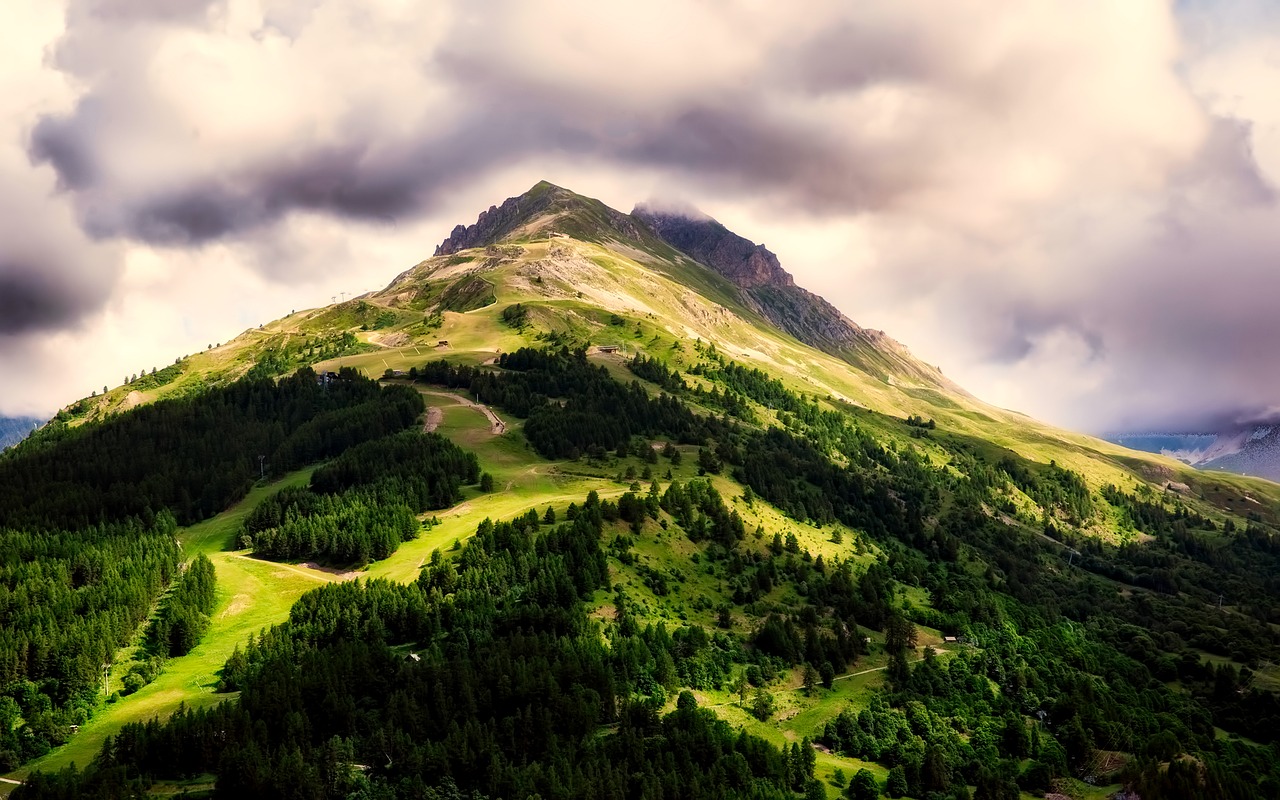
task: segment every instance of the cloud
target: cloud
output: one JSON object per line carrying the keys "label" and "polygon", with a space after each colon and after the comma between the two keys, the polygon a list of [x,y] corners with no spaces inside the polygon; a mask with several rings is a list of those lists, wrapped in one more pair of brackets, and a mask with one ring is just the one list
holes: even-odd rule
{"label": "cloud", "polygon": [[888,330],[980,395],[1073,426],[1188,424],[1278,402],[1280,388],[1263,341],[1275,341],[1269,309],[1280,155],[1277,49],[1280,20],[1264,3],[1056,0],[1035,3],[818,0],[800,14],[776,4],[656,1],[644,4],[486,0],[429,5],[389,0],[69,0],[56,25],[19,39],[28,76],[44,82],[46,96],[0,104],[13,180],[0,190],[29,211],[16,240],[0,239],[0,284],[10,309],[0,327],[10,339],[107,325],[128,304],[140,263],[174,303],[188,302],[205,273],[262,281],[257,294],[283,302],[290,283],[321,296],[344,282],[380,283],[423,254],[457,222],[543,176],[625,207],[659,189],[670,189],[779,253],[789,268],[864,324]]}

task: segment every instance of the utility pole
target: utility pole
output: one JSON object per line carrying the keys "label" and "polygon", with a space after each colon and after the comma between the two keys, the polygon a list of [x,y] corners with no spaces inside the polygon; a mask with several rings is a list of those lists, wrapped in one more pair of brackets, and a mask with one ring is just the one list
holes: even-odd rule
{"label": "utility pole", "polygon": [[110,663],[104,663],[102,666],[103,670],[104,692],[104,696],[109,697],[110,695],[109,684],[109,680],[111,665]]}
{"label": "utility pole", "polygon": [[1218,598],[1217,605],[1219,611],[1223,610],[1222,609],[1224,596],[1220,593]]}

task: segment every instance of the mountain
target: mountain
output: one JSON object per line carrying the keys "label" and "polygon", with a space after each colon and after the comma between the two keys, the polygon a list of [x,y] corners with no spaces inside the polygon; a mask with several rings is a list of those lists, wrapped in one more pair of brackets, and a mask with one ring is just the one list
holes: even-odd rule
{"label": "mountain", "polygon": [[29,444],[0,457],[0,548],[6,555],[0,604],[0,763],[23,797],[127,797],[139,789],[220,797],[865,797],[1169,796],[1280,797],[1280,588],[1280,487],[1057,429],[968,395],[886,336],[867,331],[800,287],[768,250],[696,211],[624,213],[545,181],[454,228],[432,255],[365,296],[283,317],[63,409]]}
{"label": "mountain", "polygon": [[0,417],[0,451],[21,441],[44,421],[33,417]]}
{"label": "mountain", "polygon": [[1217,470],[1280,481],[1280,425],[1272,423],[1247,423],[1226,428],[1214,433],[1192,434],[1128,434],[1108,437],[1113,441],[1124,446],[1168,456],[1200,469]]}
{"label": "mountain", "polygon": [[1252,424],[1219,433],[1213,443],[1194,465],[1206,469],[1222,470],[1245,475],[1253,475],[1280,482],[1280,425],[1274,424]]}
{"label": "mountain", "polygon": [[1164,455],[1190,465],[1197,465],[1214,444],[1217,438],[1216,434],[1200,433],[1139,433],[1135,434],[1114,434],[1106,437],[1109,441],[1136,450]]}
{"label": "mountain", "polygon": [[689,257],[730,281],[727,293],[739,305],[805,343],[843,359],[867,373],[886,381],[898,378],[957,391],[937,370],[914,359],[905,348],[882,332],[860,328],[828,302],[798,286],[771,251],[727,230],[722,224],[696,211],[663,212],[641,203],[628,215],[544,181],[524,193],[482,213],[472,226],[456,225],[449,237],[435,249],[436,257],[545,234],[584,241],[625,244],[662,259],[681,261]]}
{"label": "mountain", "polygon": [[[862,328],[821,299],[797,286],[772,253],[695,210],[659,211],[642,204],[631,215],[543,180],[528,190],[482,212],[473,224],[456,226],[431,257],[400,273],[382,290],[322,308],[301,311],[261,326],[99,396],[78,401],[59,415],[73,426],[167,397],[184,396],[252,374],[281,375],[306,364],[329,370],[348,365],[374,377],[389,369],[407,371],[432,354],[476,364],[524,346],[565,345],[616,348],[623,354],[658,357],[677,370],[686,370],[700,361],[692,346],[702,342],[781,381],[791,391],[900,419],[918,416],[989,447],[1002,448],[1040,463],[1054,462],[1083,474],[1092,486],[1178,483],[1195,487],[1205,476],[1173,457],[1142,454],[1124,446],[1045,425],[1019,413],[990,406],[955,385],[886,335]],[[1234,494],[1273,495],[1272,484],[1231,487]]]}

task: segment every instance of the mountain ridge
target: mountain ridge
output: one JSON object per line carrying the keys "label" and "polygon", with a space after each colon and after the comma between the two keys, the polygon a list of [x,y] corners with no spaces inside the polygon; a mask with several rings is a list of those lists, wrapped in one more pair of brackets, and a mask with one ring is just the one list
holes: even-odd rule
{"label": "mountain ridge", "polygon": [[44,421],[34,417],[0,417],[0,450],[3,450],[20,442]]}
{"label": "mountain ridge", "polygon": [[[623,353],[660,357],[678,370],[693,365],[685,347],[699,339],[781,379],[796,392],[901,418],[934,419],[956,431],[1045,463],[1053,460],[1083,472],[1095,486],[1173,479],[1192,484],[1203,478],[1176,459],[1144,454],[1101,439],[1055,428],[1021,414],[986,404],[911,357],[909,351],[881,332],[858,328],[879,349],[851,354],[805,342],[758,311],[756,301],[722,274],[666,243],[645,222],[545,181],[485,211],[473,226],[456,226],[435,255],[399,273],[384,289],[329,306],[301,311],[249,330],[223,344],[183,358],[153,376],[74,403],[61,414],[73,425],[166,397],[180,396],[254,372],[275,376],[308,364],[322,370],[350,366],[371,375],[414,367],[434,348],[446,348],[452,357],[482,364],[499,353],[531,345],[617,346]],[[1254,495],[1272,491],[1249,484]]]}

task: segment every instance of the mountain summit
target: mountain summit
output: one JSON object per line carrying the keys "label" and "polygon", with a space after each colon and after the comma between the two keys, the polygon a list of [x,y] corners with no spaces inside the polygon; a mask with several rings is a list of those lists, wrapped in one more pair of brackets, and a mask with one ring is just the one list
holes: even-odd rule
{"label": "mountain summit", "polygon": [[881,332],[860,327],[824,299],[795,284],[794,277],[782,267],[776,254],[729,229],[696,209],[667,210],[640,203],[630,215],[544,180],[525,192],[481,213],[474,225],[457,225],[435,251],[435,256],[451,256],[465,250],[538,238],[560,237],[606,245],[617,244],[644,254],[646,263],[685,283],[702,283],[698,276],[669,268],[686,261],[725,280],[713,298],[759,318],[804,343],[843,360],[882,381],[903,380],[913,384],[963,393],[935,368],[919,361],[901,344]]}
{"label": "mountain summit", "polygon": [[580,195],[544,180],[536,184],[524,194],[509,198],[499,206],[493,206],[480,214],[476,222],[469,226],[458,224],[435,251],[434,256],[451,255],[462,250],[493,245],[505,240],[553,232],[589,241],[596,241],[606,234],[637,241],[643,240],[646,232],[630,217],[609,207],[597,200]]}

